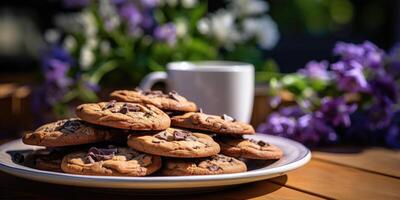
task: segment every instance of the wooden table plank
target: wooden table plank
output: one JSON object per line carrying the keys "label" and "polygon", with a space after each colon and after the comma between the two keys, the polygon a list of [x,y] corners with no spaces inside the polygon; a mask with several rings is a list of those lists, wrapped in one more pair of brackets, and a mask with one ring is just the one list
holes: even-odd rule
{"label": "wooden table plank", "polygon": [[110,190],[104,189],[81,188],[75,187],[50,184],[27,180],[0,172],[0,199],[52,199],[56,197],[68,197],[68,199],[128,199],[143,199],[141,198],[152,199],[205,199],[210,200],[214,199],[218,200],[225,199],[263,199],[267,200],[284,199],[321,199],[321,198],[285,187],[278,184],[267,181],[262,181],[254,183],[242,185],[230,189],[214,192],[202,194],[179,195],[159,196],[147,196],[139,195],[135,192]]}
{"label": "wooden table plank", "polygon": [[400,199],[400,179],[380,175],[352,168],[316,160],[313,160],[302,168],[289,173],[287,181],[280,179],[273,179],[273,181],[279,184],[285,184],[289,187],[295,188],[299,190],[317,194],[327,197],[341,199]]}
{"label": "wooden table plank", "polygon": [[[375,147],[375,148],[360,149],[348,148],[337,148],[333,149],[331,148],[327,151],[313,151],[313,158],[339,164],[353,167],[370,171],[377,173],[400,178],[400,151],[393,150],[382,148]],[[356,151],[353,153],[348,153],[354,150]]]}

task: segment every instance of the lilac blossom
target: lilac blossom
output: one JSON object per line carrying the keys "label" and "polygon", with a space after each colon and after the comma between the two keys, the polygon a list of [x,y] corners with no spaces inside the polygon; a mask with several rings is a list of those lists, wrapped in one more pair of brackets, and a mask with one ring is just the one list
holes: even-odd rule
{"label": "lilac blossom", "polygon": [[144,8],[149,9],[155,8],[156,7],[160,4],[160,0],[141,0],[141,4]]}
{"label": "lilac blossom", "polygon": [[71,80],[66,76],[72,62],[72,59],[68,53],[63,49],[58,47],[54,47],[54,48],[44,55],[42,59],[42,70],[44,74],[45,80],[48,83],[53,82],[60,86],[60,87],[64,87],[68,86],[71,82]]}
{"label": "lilac blossom", "polygon": [[42,57],[42,69],[44,76],[45,81],[43,86],[44,94],[47,103],[51,105],[58,102],[64,95],[68,91],[68,87],[72,84],[73,80],[68,77],[68,72],[70,68],[72,63],[72,59],[68,53],[63,49],[57,46],[53,48]]}
{"label": "lilac blossom", "polygon": [[143,12],[143,17],[141,22],[140,25],[143,29],[148,30],[152,28],[156,23],[151,10],[147,10]]}
{"label": "lilac blossom", "polygon": [[129,32],[133,33],[134,32],[135,32],[142,20],[142,15],[136,5],[132,3],[124,3],[126,4],[122,4],[119,10],[119,14],[123,19],[127,21],[128,25]]}
{"label": "lilac blossom", "polygon": [[327,97],[326,97],[321,100],[321,106],[320,110],[316,112],[317,115],[322,118],[329,122],[334,126],[338,126],[342,125],[346,127],[348,127],[351,125],[350,116],[357,108],[357,104],[347,105],[343,98],[338,98],[334,99]]}
{"label": "lilac blossom", "polygon": [[383,75],[374,77],[374,79],[370,81],[371,89],[372,92],[377,99],[382,100],[383,98],[387,98],[392,103],[397,103],[399,96],[398,98],[399,92],[399,88],[396,82],[391,75],[387,74]]}
{"label": "lilac blossom", "polygon": [[368,127],[373,130],[376,129],[380,129],[385,128],[389,125],[394,113],[394,109],[393,104],[388,98],[384,98],[379,100],[369,108],[368,115]]}
{"label": "lilac blossom", "polygon": [[296,129],[296,120],[292,117],[287,117],[282,115],[278,113],[274,113],[269,116],[269,117],[266,122],[266,123],[261,124],[256,131],[268,134],[276,135],[280,136],[289,137],[289,138],[294,136]]}
{"label": "lilac blossom", "polygon": [[335,131],[329,126],[327,124],[323,118],[318,117],[313,114],[307,114],[305,115],[304,115],[298,119],[298,123],[297,131],[298,133],[294,139],[295,139],[302,142],[306,144],[314,145],[316,144],[325,142],[328,143],[336,142],[338,139],[338,137]]}
{"label": "lilac blossom", "polygon": [[333,50],[333,52],[335,55],[339,55],[344,60],[348,60],[357,59],[363,56],[365,52],[364,48],[361,47],[361,46],[350,43],[341,42],[337,42]]}
{"label": "lilac blossom", "polygon": [[394,148],[400,149],[400,110],[398,110],[393,116],[391,124],[388,129],[385,137],[385,141],[388,146]]}
{"label": "lilac blossom", "polygon": [[315,61],[311,61],[307,63],[304,69],[300,69],[299,72],[300,73],[312,79],[327,80],[331,79],[330,78],[329,72],[327,71],[328,67],[328,62],[326,61],[320,61],[322,62]]}
{"label": "lilac blossom", "polygon": [[384,52],[375,45],[368,41],[366,41],[362,44],[358,45],[350,43],[338,42],[335,46],[334,50],[333,51],[335,55],[339,55],[343,61],[355,61],[359,62],[364,66],[369,68],[375,70],[381,69],[383,65]]}
{"label": "lilac blossom", "polygon": [[287,117],[293,117],[298,118],[304,115],[306,113],[298,106],[291,106],[287,107],[284,107],[279,110],[280,114]]}
{"label": "lilac blossom", "polygon": [[176,28],[174,24],[172,23],[169,23],[162,25],[155,28],[154,33],[154,37],[159,40],[167,42],[168,44],[172,46],[173,45],[176,43]]}
{"label": "lilac blossom", "polygon": [[352,60],[348,62],[346,62],[340,61],[336,63],[332,64],[332,69],[335,73],[338,86],[339,89],[343,91],[350,92],[368,92],[369,90],[369,86],[365,76],[363,73],[363,67],[359,62]]}

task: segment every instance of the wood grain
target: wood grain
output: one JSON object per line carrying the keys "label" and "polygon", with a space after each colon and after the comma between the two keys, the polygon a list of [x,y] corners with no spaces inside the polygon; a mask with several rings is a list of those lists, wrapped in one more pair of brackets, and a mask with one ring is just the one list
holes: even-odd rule
{"label": "wood grain", "polygon": [[400,178],[400,151],[393,150],[382,148],[375,147],[375,148],[360,149],[359,152],[353,153],[338,153],[345,151],[349,148],[331,149],[329,150],[332,152],[316,151],[313,152],[313,158],[320,160],[328,161],[332,163],[336,163],[342,165],[349,166],[373,172],[383,174]]}
{"label": "wood grain", "polygon": [[389,177],[367,172],[352,168],[316,160],[313,160],[302,168],[288,173],[288,181],[283,181],[280,179],[273,179],[274,182],[308,192],[331,198],[340,199],[400,199],[400,179]]}
{"label": "wood grain", "polygon": [[80,199],[108,199],[162,199],[199,199],[203,200],[242,199],[263,199],[268,200],[283,199],[287,200],[292,199],[321,199],[321,198],[276,184],[268,181],[262,181],[250,184],[243,185],[230,189],[216,192],[201,194],[157,196],[145,196],[134,192],[99,189],[71,187],[44,183],[21,179],[4,173],[0,172],[0,194],[2,199],[52,199],[57,198]]}

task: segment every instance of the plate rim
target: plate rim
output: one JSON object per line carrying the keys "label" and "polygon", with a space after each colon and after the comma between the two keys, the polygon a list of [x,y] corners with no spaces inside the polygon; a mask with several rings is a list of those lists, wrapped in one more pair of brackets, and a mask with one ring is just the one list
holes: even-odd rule
{"label": "plate rim", "polygon": [[[298,158],[294,161],[285,165],[274,167],[275,168],[263,169],[263,168],[245,172],[229,174],[210,175],[192,176],[163,176],[141,177],[106,176],[94,176],[71,174],[39,170],[20,165],[16,167],[13,166],[0,160],[0,170],[7,173],[24,178],[45,182],[52,182],[48,179],[64,179],[66,178],[70,180],[80,181],[84,180],[92,182],[93,181],[105,181],[109,183],[113,182],[124,183],[131,183],[152,184],[156,182],[161,184],[168,183],[193,182],[223,181],[242,179],[268,179],[263,177],[275,175],[281,175],[298,168],[308,163],[312,156],[310,150],[299,142],[283,137],[264,134],[258,134],[262,137],[272,137],[276,139],[283,140],[292,144],[305,151],[304,155]],[[5,147],[21,141],[21,139],[15,139],[0,145],[0,150],[5,152]],[[33,176],[45,176],[48,181],[35,179]],[[91,187],[90,184],[85,186]],[[98,185],[92,187],[100,187]],[[58,182],[56,181],[52,183]]]}

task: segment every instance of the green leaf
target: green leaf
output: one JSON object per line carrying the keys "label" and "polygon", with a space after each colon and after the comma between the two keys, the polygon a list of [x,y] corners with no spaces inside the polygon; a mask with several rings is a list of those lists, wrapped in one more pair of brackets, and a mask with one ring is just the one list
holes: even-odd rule
{"label": "green leaf", "polygon": [[158,63],[152,59],[149,60],[149,65],[148,65],[151,71],[164,71],[165,69],[166,68],[162,65]]}
{"label": "green leaf", "polygon": [[97,94],[93,91],[89,89],[88,89],[81,84],[79,84],[77,88],[78,92],[78,98],[82,100],[82,101],[89,102],[94,102],[98,100]]}
{"label": "green leaf", "polygon": [[119,63],[115,60],[111,60],[109,61],[108,61],[99,66],[90,76],[89,81],[91,81],[93,83],[99,83],[102,77],[109,72],[117,68]]}

